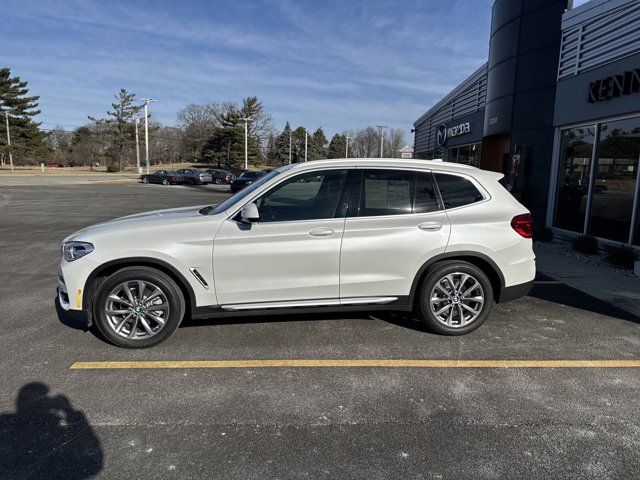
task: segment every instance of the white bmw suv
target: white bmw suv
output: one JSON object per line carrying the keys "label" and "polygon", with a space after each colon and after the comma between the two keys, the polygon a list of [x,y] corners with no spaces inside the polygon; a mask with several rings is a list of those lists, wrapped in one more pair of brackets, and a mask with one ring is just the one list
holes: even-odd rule
{"label": "white bmw suv", "polygon": [[413,312],[438,334],[457,335],[468,333],[483,324],[494,302],[503,302],[526,295],[535,277],[535,259],[532,247],[532,221],[528,211],[499,184],[501,174],[439,161],[384,159],[340,159],[289,165],[273,171],[219,205],[161,210],[125,217],[83,229],[64,239],[57,297],[62,308],[94,322],[105,337],[118,346],[133,348],[151,347],[169,338],[186,315],[196,319],[216,316],[377,310]]}

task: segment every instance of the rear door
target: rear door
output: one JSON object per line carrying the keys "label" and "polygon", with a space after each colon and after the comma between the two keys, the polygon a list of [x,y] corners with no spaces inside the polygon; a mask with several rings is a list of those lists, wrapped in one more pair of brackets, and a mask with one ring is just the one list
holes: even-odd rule
{"label": "rear door", "polygon": [[421,170],[377,169],[359,168],[359,188],[354,189],[346,219],[340,258],[340,295],[342,303],[353,303],[356,299],[366,297],[396,297],[400,299],[409,295],[412,282],[419,269],[429,258],[445,252],[450,232],[450,223],[440,203],[431,172]]}

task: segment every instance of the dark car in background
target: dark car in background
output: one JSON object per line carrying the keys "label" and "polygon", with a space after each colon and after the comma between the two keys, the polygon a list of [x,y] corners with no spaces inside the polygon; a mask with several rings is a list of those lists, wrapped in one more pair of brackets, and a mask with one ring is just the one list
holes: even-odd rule
{"label": "dark car in background", "polygon": [[248,170],[243,172],[240,176],[234,179],[230,184],[230,192],[234,193],[241,190],[255,181],[268,174],[262,171],[252,171]]}
{"label": "dark car in background", "polygon": [[194,168],[183,169],[177,170],[177,172],[185,183],[192,185],[205,185],[213,181],[211,174],[203,170],[198,169]]}
{"label": "dark car in background", "polygon": [[235,177],[235,175],[227,171],[218,169],[209,169],[205,171],[210,174],[211,174],[212,178],[212,182],[216,184],[230,184]]}
{"label": "dark car in background", "polygon": [[159,170],[153,173],[141,175],[141,179],[142,183],[159,183],[165,185],[173,185],[181,183],[182,179],[180,175],[175,171]]}

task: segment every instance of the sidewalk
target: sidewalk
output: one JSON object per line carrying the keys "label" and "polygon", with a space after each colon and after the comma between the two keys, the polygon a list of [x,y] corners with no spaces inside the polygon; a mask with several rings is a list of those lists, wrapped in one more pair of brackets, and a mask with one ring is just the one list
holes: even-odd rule
{"label": "sidewalk", "polygon": [[625,276],[594,265],[541,248],[535,248],[537,267],[538,272],[560,281],[582,292],[606,302],[640,317],[640,279]]}

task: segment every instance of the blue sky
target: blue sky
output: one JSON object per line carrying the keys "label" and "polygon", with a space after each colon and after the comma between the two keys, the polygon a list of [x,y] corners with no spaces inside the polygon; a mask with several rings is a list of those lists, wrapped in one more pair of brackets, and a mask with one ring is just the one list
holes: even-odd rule
{"label": "blue sky", "polygon": [[43,129],[60,124],[69,130],[86,122],[87,115],[103,116],[118,88],[124,87],[142,97],[150,96],[160,101],[151,108],[156,120],[172,126],[177,110],[188,103],[235,101],[250,95],[257,95],[272,115],[278,130],[286,121],[312,129],[322,126],[327,134],[381,123],[406,130],[409,144],[412,121],[486,60],[492,0],[411,0],[225,1],[51,1],[4,0],[0,3],[2,64],[29,82],[32,94],[41,95]]}

